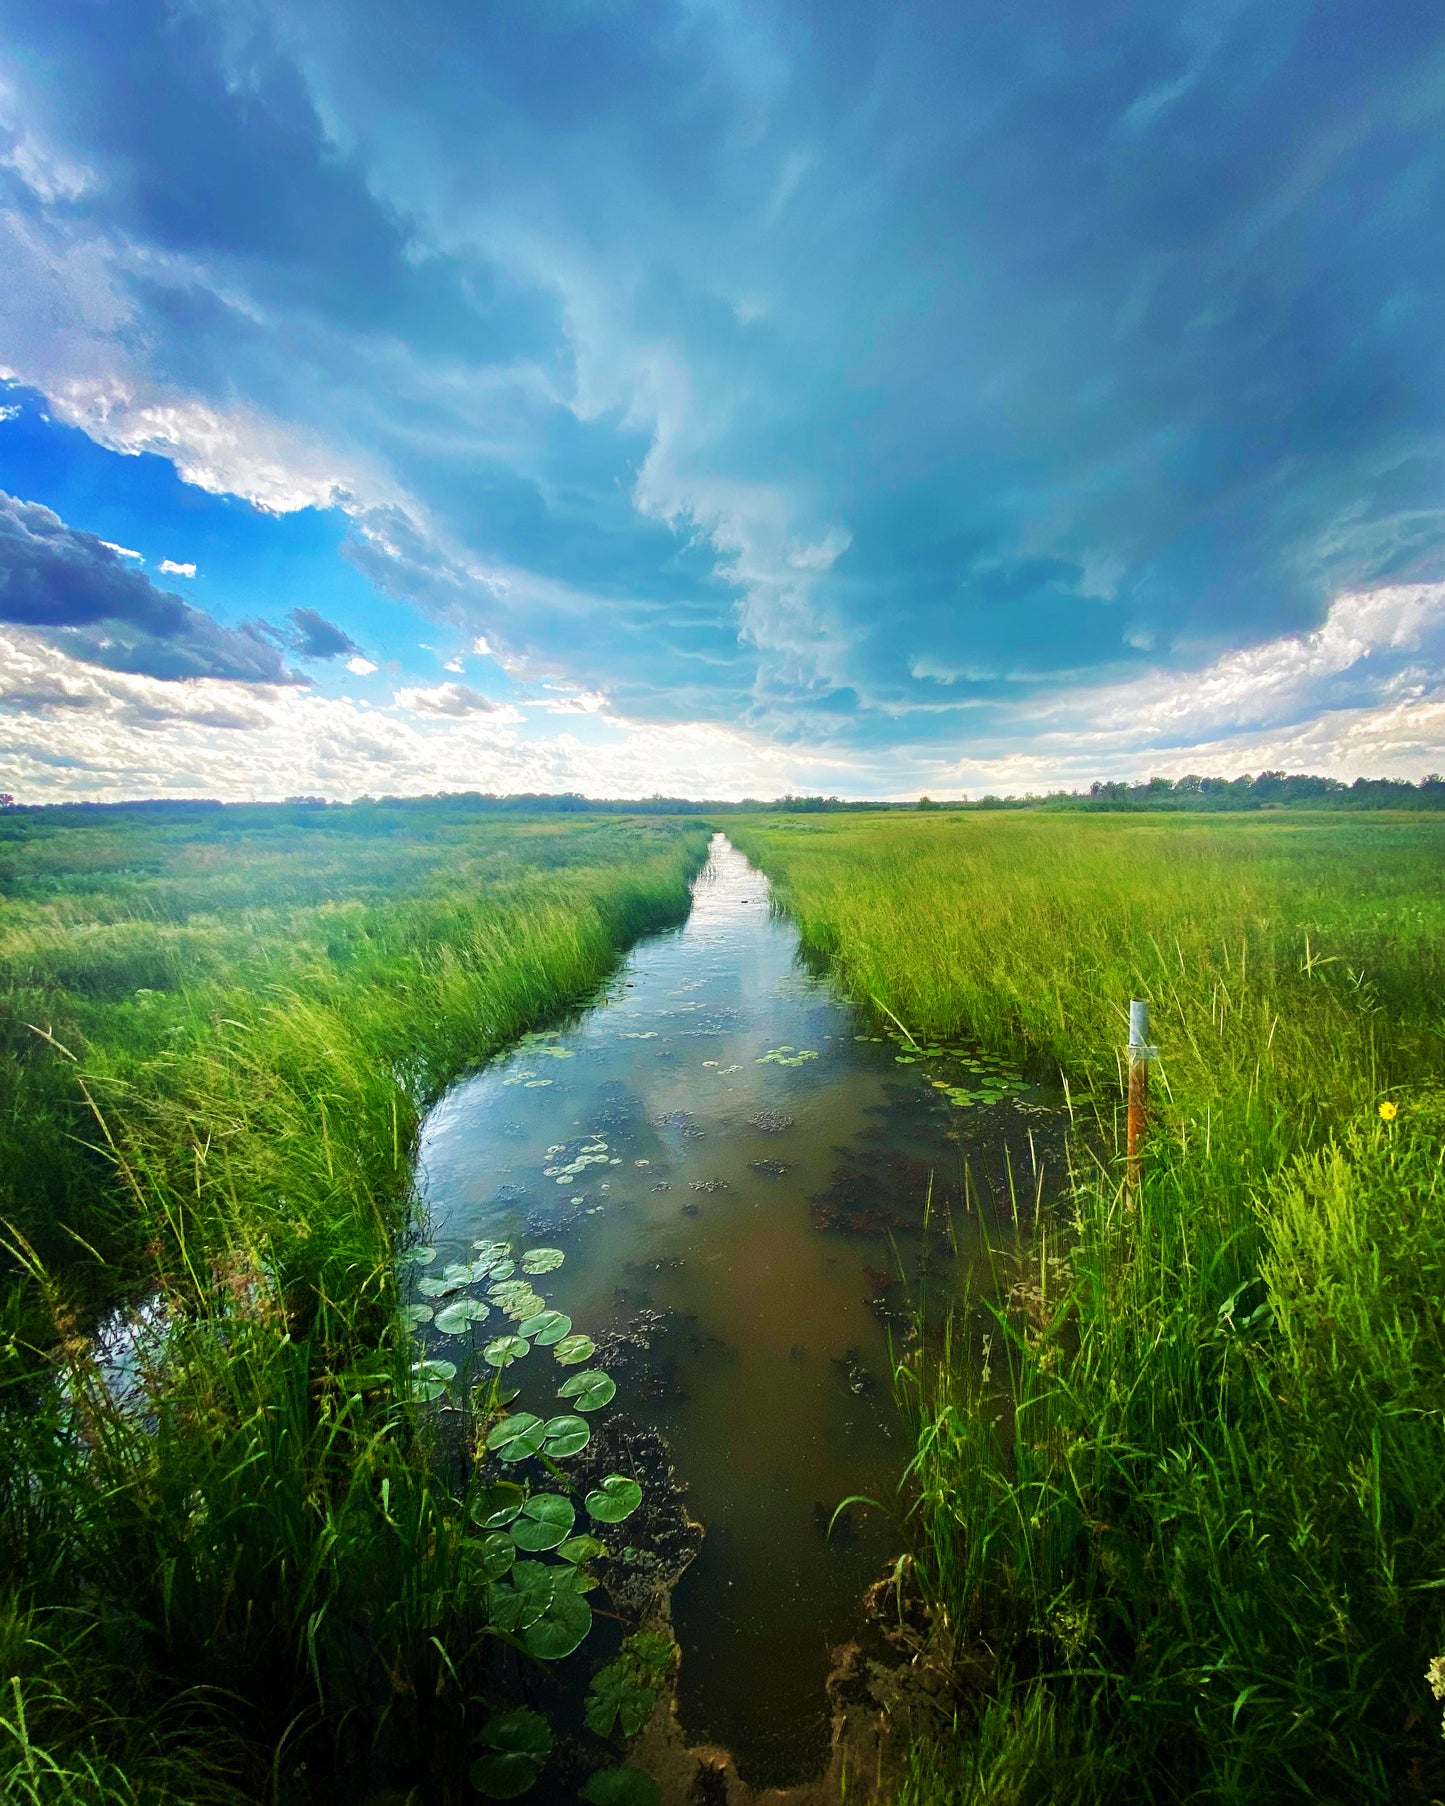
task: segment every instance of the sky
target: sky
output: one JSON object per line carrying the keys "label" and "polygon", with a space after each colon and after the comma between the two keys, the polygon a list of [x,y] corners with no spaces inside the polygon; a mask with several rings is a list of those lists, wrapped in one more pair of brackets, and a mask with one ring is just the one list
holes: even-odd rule
{"label": "sky", "polygon": [[1322,4],[789,0],[502,0],[483,8],[439,0],[0,0],[0,786],[24,800],[548,790],[604,795],[946,797],[1085,786],[1096,778],[1276,770],[1417,777],[1445,763],[1445,19],[1434,0]]}

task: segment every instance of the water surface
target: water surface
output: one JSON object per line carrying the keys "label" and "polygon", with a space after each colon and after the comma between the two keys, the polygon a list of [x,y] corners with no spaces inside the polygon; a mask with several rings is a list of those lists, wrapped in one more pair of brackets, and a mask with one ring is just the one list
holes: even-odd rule
{"label": "water surface", "polygon": [[684,1656],[678,1702],[688,1736],[726,1744],[754,1784],[792,1782],[822,1766],[829,1736],[824,1687],[830,1648],[856,1632],[859,1597],[900,1541],[882,1515],[856,1510],[828,1537],[831,1509],[850,1493],[890,1500],[906,1454],[889,1391],[888,1338],[906,1335],[908,1286],[952,1287],[962,1158],[986,1193],[1007,1183],[1006,1136],[1033,1166],[1055,1117],[1030,1091],[960,1112],[932,1084],[944,1067],[876,1035],[830,983],[800,966],[795,929],[770,909],[767,881],[719,834],[683,927],[644,941],[575,1027],[535,1038],[450,1091],[427,1120],[419,1171],[440,1260],[465,1259],[474,1238],[527,1236],[564,1246],[568,1259],[544,1289],[580,1330],[641,1329],[648,1353],[619,1377],[618,1405],[666,1435],[706,1540],[673,1596],[673,1617]]}

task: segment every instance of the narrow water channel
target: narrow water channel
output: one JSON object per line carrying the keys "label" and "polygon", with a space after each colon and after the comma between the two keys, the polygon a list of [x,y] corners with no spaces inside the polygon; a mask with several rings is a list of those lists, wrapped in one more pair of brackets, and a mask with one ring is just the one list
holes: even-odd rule
{"label": "narrow water channel", "polygon": [[[574,1027],[534,1038],[450,1091],[425,1124],[418,1176],[439,1261],[464,1260],[476,1238],[540,1237],[567,1249],[566,1265],[548,1279],[548,1299],[590,1333],[621,1331],[632,1352],[616,1373],[619,1406],[665,1434],[706,1540],[673,1596],[673,1616],[683,1655],[678,1707],[689,1738],[724,1743],[754,1784],[790,1783],[822,1767],[829,1735],[824,1692],[830,1649],[855,1631],[861,1594],[899,1544],[899,1532],[879,1514],[854,1509],[829,1537],[832,1508],[852,1493],[890,1502],[907,1453],[889,1392],[888,1338],[906,1336],[910,1289],[952,1287],[964,1157],[986,1193],[1011,1163],[1004,1144],[1027,1145],[1026,1191],[1034,1196],[1042,1137],[1057,1147],[1055,1112],[1040,1094],[977,1062],[970,1080],[881,1036],[800,960],[794,928],[770,909],[766,879],[718,834],[684,926],[644,941]],[[939,1086],[978,1085],[972,1105],[960,1109]]]}

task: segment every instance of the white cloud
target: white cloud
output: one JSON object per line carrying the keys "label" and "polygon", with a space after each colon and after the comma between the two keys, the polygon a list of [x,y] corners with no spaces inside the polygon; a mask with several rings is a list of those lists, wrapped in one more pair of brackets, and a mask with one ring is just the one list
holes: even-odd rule
{"label": "white cloud", "polygon": [[[122,546],[113,542],[100,541],[106,548],[122,558],[131,559],[143,564],[145,560],[143,556],[139,551]],[[162,563],[161,570],[167,569],[166,565]]]}
{"label": "white cloud", "polygon": [[480,713],[503,714],[513,720],[519,719],[515,710],[508,709],[469,686],[454,681],[429,688],[408,687],[397,690],[393,699],[396,706],[421,714],[459,718]]}
{"label": "white cloud", "polygon": [[168,559],[163,559],[158,568],[161,573],[191,578],[196,577],[197,567],[194,562],[179,562]]}
{"label": "white cloud", "polygon": [[361,677],[373,674],[378,668],[377,664],[358,654],[346,660],[346,669],[354,675]]}
{"label": "white cloud", "polygon": [[474,656],[487,657],[493,656],[493,651],[486,637],[478,635],[472,642],[471,651]]}
{"label": "white cloud", "polygon": [[1107,777],[1226,775],[1272,768],[1348,778],[1364,774],[1419,777],[1445,763],[1445,583],[1382,588],[1338,597],[1320,628],[1226,654],[1198,673],[1159,671],[1119,684],[1076,690],[1055,700],[1036,699],[1008,707],[1002,726],[961,758],[926,761],[929,782],[940,790],[989,788],[1016,791],[1072,786]]}
{"label": "white cloud", "polygon": [[463,713],[412,707],[369,708],[363,703],[294,688],[205,679],[171,683],[77,664],[20,629],[0,629],[0,786],[27,801],[209,795],[226,800],[281,798],[302,790],[344,800],[363,794],[418,794],[467,789],[507,792],[579,791],[596,796],[773,796],[785,790],[845,789],[859,780],[859,768],[802,754],[784,754],[737,731],[703,723],[658,726],[591,718],[585,731],[538,734],[510,707]]}
{"label": "white cloud", "polygon": [[0,423],[11,421],[19,417],[22,410],[18,404],[12,404],[7,406],[0,406]]}
{"label": "white cloud", "polygon": [[462,673],[464,669],[464,660],[459,656],[445,662],[443,666],[443,670],[458,674]]}

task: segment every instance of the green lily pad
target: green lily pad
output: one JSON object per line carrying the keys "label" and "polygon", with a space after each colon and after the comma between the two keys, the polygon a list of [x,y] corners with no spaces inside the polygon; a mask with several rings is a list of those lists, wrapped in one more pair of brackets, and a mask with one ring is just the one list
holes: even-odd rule
{"label": "green lily pad", "polygon": [[488,1612],[492,1623],[499,1629],[511,1633],[521,1632],[540,1618],[552,1601],[557,1570],[537,1562],[518,1561],[505,1579],[490,1584],[487,1593]]}
{"label": "green lily pad", "polygon": [[563,1339],[571,1331],[571,1319],[563,1313],[548,1309],[524,1319],[518,1324],[518,1333],[531,1339],[541,1346],[551,1346]]}
{"label": "green lily pad", "polygon": [[586,1447],[591,1437],[590,1426],[579,1416],[562,1415],[550,1419],[544,1426],[544,1453],[552,1459],[561,1460],[576,1454]]}
{"label": "green lily pad", "polygon": [[545,1309],[545,1300],[539,1295],[529,1290],[525,1292],[510,1295],[501,1307],[505,1315],[516,1321],[524,1320],[542,1313]]}
{"label": "green lily pad", "polygon": [[522,1273],[529,1275],[538,1275],[553,1271],[561,1266],[565,1259],[564,1251],[554,1248],[544,1247],[530,1250],[523,1254],[521,1265]]}
{"label": "green lily pad", "polygon": [[450,1335],[464,1333],[471,1324],[483,1320],[489,1313],[489,1307],[480,1300],[465,1298],[442,1309],[436,1315],[435,1326],[440,1333]]}
{"label": "green lily pad", "polygon": [[584,1598],[572,1587],[554,1587],[553,1595],[545,1612],[522,1632],[523,1647],[533,1656],[543,1660],[558,1660],[573,1652],[587,1636],[592,1626],[592,1611]]}
{"label": "green lily pad", "polygon": [[544,1760],[553,1750],[553,1737],[548,1721],[539,1713],[524,1706],[493,1717],[479,1734],[477,1741],[492,1748],[527,1755],[538,1761]]}
{"label": "green lily pad", "polygon": [[478,1258],[501,1259],[510,1254],[510,1242],[485,1239],[478,1239],[473,1242],[472,1247]]}
{"label": "green lily pad", "polygon": [[575,1509],[570,1500],[558,1494],[537,1494],[528,1499],[521,1512],[511,1525],[508,1533],[519,1549],[537,1552],[555,1548],[569,1536],[575,1520]]}
{"label": "green lily pad", "polygon": [[501,1800],[514,1799],[530,1790],[537,1780],[541,1765],[529,1757],[515,1753],[494,1751],[480,1757],[471,1763],[468,1773],[473,1788],[487,1798]]}
{"label": "green lily pad", "polygon": [[499,1338],[488,1344],[483,1351],[483,1358],[489,1364],[502,1370],[511,1363],[524,1357],[530,1350],[530,1345],[523,1337],[512,1335]]}
{"label": "green lily pad", "polygon": [[488,1298],[499,1305],[505,1306],[508,1301],[519,1296],[534,1296],[530,1281],[525,1279],[507,1279],[488,1286]]}
{"label": "green lily pad", "polygon": [[449,1280],[439,1277],[422,1278],[418,1283],[417,1290],[426,1297],[437,1298],[446,1296],[465,1289],[467,1280]]}
{"label": "green lily pad", "polygon": [[445,1281],[462,1286],[470,1285],[473,1281],[471,1263],[450,1263],[442,1271],[441,1278]]}
{"label": "green lily pad", "polygon": [[444,1359],[428,1358],[413,1363],[412,1372],[417,1396],[424,1401],[431,1401],[442,1395],[449,1383],[455,1379],[457,1370],[453,1363]]}
{"label": "green lily pad", "polygon": [[658,1806],[660,1794],[657,1782],[644,1771],[627,1766],[618,1766],[595,1771],[581,1790],[581,1797],[592,1806]]}
{"label": "green lily pad", "polygon": [[475,1789],[490,1798],[507,1799],[518,1797],[533,1785],[553,1746],[550,1728],[542,1715],[524,1706],[492,1718],[479,1735],[479,1740],[488,1750],[470,1765],[469,1776]]}
{"label": "green lily pad", "polygon": [[407,1249],[397,1256],[397,1265],[405,1267],[417,1267],[429,1265],[435,1260],[437,1251],[434,1247],[422,1245]]}
{"label": "green lily pad", "polygon": [[433,1309],[425,1305],[415,1304],[402,1307],[399,1314],[402,1320],[408,1327],[415,1328],[425,1324],[433,1318]]}
{"label": "green lily pad", "polygon": [[536,1454],[543,1444],[546,1434],[546,1426],[537,1415],[525,1412],[504,1417],[489,1432],[486,1442],[487,1451],[496,1453],[504,1463],[515,1463]]}
{"label": "green lily pad", "polygon": [[499,1481],[483,1489],[472,1498],[470,1509],[473,1519],[486,1530],[500,1528],[510,1523],[518,1514],[527,1496],[523,1488],[514,1481]]}
{"label": "green lily pad", "polygon": [[596,1350],[596,1343],[589,1337],[582,1334],[571,1334],[566,1336],[555,1346],[554,1353],[556,1360],[563,1365],[575,1365],[590,1359]]}
{"label": "green lily pad", "polygon": [[583,1533],[569,1538],[560,1544],[556,1552],[560,1559],[574,1565],[596,1558],[607,1553],[606,1545],[590,1534]]}
{"label": "green lily pad", "polygon": [[594,1520],[604,1523],[617,1523],[629,1517],[641,1503],[643,1494],[640,1485],[630,1477],[614,1474],[604,1478],[598,1488],[588,1493],[585,1500],[586,1509]]}
{"label": "green lily pad", "polygon": [[477,1548],[477,1556],[483,1576],[490,1582],[502,1578],[514,1565],[518,1546],[510,1535],[500,1529],[488,1533]]}
{"label": "green lily pad", "polygon": [[601,1369],[590,1369],[568,1378],[558,1390],[558,1397],[571,1399],[578,1412],[590,1412],[603,1408],[612,1401],[616,1392],[615,1382]]}

